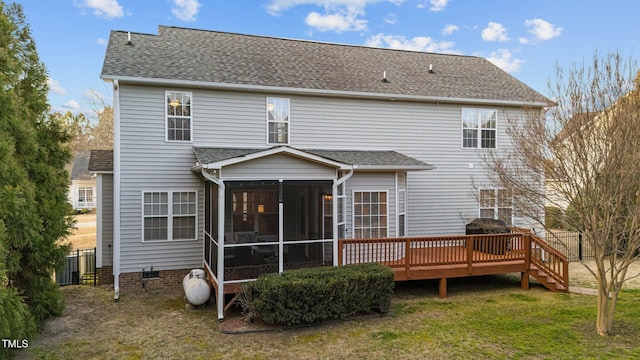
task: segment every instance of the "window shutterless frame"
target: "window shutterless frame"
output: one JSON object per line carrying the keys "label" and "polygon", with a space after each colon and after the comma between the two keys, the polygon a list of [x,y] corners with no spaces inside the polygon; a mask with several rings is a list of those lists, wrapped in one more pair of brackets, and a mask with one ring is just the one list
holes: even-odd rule
{"label": "window shutterless frame", "polygon": [[192,142],[193,136],[193,94],[190,92],[166,90],[164,97],[165,119],[165,142]]}
{"label": "window shutterless frame", "polygon": [[352,238],[384,238],[389,237],[389,191],[385,190],[352,190]]}
{"label": "window shutterless frame", "polygon": [[290,141],[290,100],[287,98],[266,97],[266,139],[267,145],[289,145]]}
{"label": "window shutterless frame", "polygon": [[493,149],[497,148],[498,112],[494,109],[468,108],[461,108],[461,149],[485,149],[489,148]]}
{"label": "window shutterless frame", "polygon": [[145,190],[141,192],[142,197],[141,202],[142,207],[141,215],[142,219],[141,224],[141,242],[193,241],[198,240],[198,191],[181,189],[179,190]]}

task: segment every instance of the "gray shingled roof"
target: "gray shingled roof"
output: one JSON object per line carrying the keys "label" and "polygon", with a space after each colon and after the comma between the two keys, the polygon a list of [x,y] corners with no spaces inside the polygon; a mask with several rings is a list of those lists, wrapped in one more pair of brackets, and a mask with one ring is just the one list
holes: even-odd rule
{"label": "gray shingled roof", "polygon": [[[251,86],[345,93],[397,95],[407,97],[443,99],[493,100],[503,102],[549,102],[542,95],[481,57],[428,53],[336,44],[160,26],[157,35],[132,33],[129,45],[127,32],[112,30],[101,74],[103,79],[133,79],[159,81],[190,81],[212,86],[217,84]],[[388,82],[382,81],[385,70]],[[434,73],[429,72],[429,65],[433,65]]]}
{"label": "gray shingled roof", "polygon": [[76,152],[74,157],[70,176],[71,180],[90,180],[92,175],[88,169],[90,151],[76,151]]}
{"label": "gray shingled roof", "polygon": [[[433,166],[416,159],[394,151],[380,151],[374,150],[368,151],[336,150],[297,149],[298,150],[330,160],[349,165],[356,165],[363,169],[428,169],[433,168]],[[230,148],[198,147],[194,147],[194,153],[199,164],[208,164],[230,159],[242,157],[252,154],[267,150],[268,149]]]}
{"label": "gray shingled roof", "polygon": [[96,172],[113,172],[113,150],[91,150],[90,158],[88,166],[89,171]]}

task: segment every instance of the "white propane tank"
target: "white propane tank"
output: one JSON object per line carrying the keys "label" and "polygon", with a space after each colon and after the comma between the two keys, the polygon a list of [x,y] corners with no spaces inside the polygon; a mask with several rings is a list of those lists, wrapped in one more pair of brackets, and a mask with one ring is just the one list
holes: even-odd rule
{"label": "white propane tank", "polygon": [[208,283],[205,277],[205,272],[201,269],[194,269],[183,278],[183,288],[188,301],[191,305],[198,306],[207,302],[210,296],[211,291]]}

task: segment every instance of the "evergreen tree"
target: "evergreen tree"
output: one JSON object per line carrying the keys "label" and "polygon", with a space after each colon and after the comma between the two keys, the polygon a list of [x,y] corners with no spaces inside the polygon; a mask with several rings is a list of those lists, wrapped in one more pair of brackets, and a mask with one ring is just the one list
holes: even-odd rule
{"label": "evergreen tree", "polygon": [[5,253],[0,259],[6,271],[6,280],[0,282],[1,286],[18,292],[24,299],[32,315],[39,322],[50,316],[59,314],[62,309],[62,303],[57,285],[51,279],[53,271],[62,263],[68,248],[59,245],[58,240],[69,235],[73,220],[67,216],[68,208],[66,197],[68,186],[68,175],[64,168],[70,160],[70,153],[65,144],[71,138],[58,122],[51,121],[47,114],[49,107],[47,100],[47,77],[46,70],[39,57],[21,6],[16,4],[6,5],[0,0],[0,106],[0,222],[4,227],[4,235],[0,237]]}

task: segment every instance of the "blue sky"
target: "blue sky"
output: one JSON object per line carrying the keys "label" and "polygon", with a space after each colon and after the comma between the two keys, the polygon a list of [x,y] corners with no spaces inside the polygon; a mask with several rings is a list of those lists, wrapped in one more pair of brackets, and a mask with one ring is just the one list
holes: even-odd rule
{"label": "blue sky", "polygon": [[547,82],[555,76],[556,64],[566,68],[573,64],[591,61],[595,52],[619,51],[624,57],[638,59],[636,45],[640,39],[640,26],[636,20],[640,10],[640,1],[624,0],[606,2],[585,0],[539,0],[531,1],[507,0],[192,0],[18,0],[23,6],[41,57],[49,72],[49,99],[53,111],[90,112],[89,89],[102,93],[110,104],[111,90],[99,77],[110,30],[157,34],[158,25],[163,25],[338,43],[479,56],[486,58],[544,95],[548,95]]}

